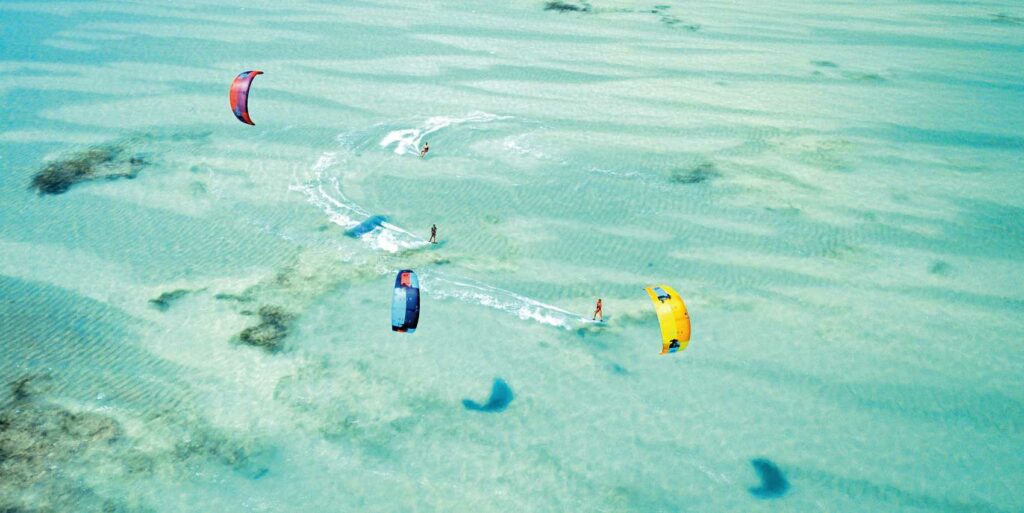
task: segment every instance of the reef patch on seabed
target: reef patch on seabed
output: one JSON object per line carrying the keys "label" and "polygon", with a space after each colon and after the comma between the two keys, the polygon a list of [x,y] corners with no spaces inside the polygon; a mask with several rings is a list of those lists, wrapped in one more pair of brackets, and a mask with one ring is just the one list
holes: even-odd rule
{"label": "reef patch on seabed", "polygon": [[149,303],[154,307],[161,311],[167,311],[172,305],[174,303],[193,291],[186,289],[178,289],[176,290],[162,293],[157,298],[149,300]]}
{"label": "reef patch on seabed", "polygon": [[[178,406],[130,422],[80,406],[71,407],[47,395],[59,386],[47,375],[29,374],[16,379],[0,395],[0,512],[93,512],[146,513],[154,510],[143,503],[94,489],[90,483],[98,479],[131,485],[132,480],[188,481],[199,472],[209,473],[211,462],[247,479],[260,479],[270,472],[269,462],[275,454],[274,448],[252,438],[238,439],[210,426],[203,418],[183,412]],[[95,475],[102,468],[103,477]],[[136,426],[130,431],[125,425]],[[119,415],[131,414],[123,410]]]}
{"label": "reef patch on seabed", "polygon": [[929,267],[928,271],[930,274],[942,276],[948,276],[951,272],[951,265],[945,261],[939,260],[935,260]]}
{"label": "reef patch on seabed", "polygon": [[247,479],[258,480],[268,475],[272,471],[269,462],[275,457],[277,449],[256,439],[233,437],[222,431],[209,425],[201,418],[197,416],[183,415],[179,412],[168,412],[153,419],[165,421],[169,428],[184,435],[173,436],[175,442],[171,451],[175,463],[181,465],[191,473],[209,462],[214,462]]}
{"label": "reef patch on seabed", "polygon": [[306,360],[294,373],[284,377],[275,385],[273,400],[289,409],[292,424],[305,431],[317,433],[326,442],[344,449],[345,453],[369,461],[393,463],[407,457],[416,458],[429,438],[465,436],[452,417],[452,405],[432,387],[410,387],[391,367],[376,368],[377,361],[372,359],[348,358],[335,359],[327,354]]}
{"label": "reef patch on seabed", "polygon": [[495,377],[490,395],[486,403],[481,404],[469,399],[464,399],[463,404],[464,408],[471,411],[478,411],[483,412],[496,413],[505,411],[514,398],[513,391],[503,379]]}
{"label": "reef patch on seabed", "polygon": [[[814,136],[797,136],[778,140],[775,144],[775,150],[780,152],[789,158],[823,171],[834,172],[848,172],[856,169],[857,144],[850,139],[834,138],[825,138]],[[818,187],[807,182],[795,179],[789,179],[779,176],[787,184],[807,190],[818,190]]]}
{"label": "reef patch on seabed", "polygon": [[587,2],[581,2],[578,4],[572,3],[568,3],[558,0],[546,1],[544,10],[548,11],[567,12],[589,12],[592,10],[592,6]]}
{"label": "reef patch on seabed", "polygon": [[[93,145],[44,164],[31,178],[29,187],[41,195],[58,195],[66,192],[76,185],[86,182],[136,178],[143,169],[153,165],[152,156],[154,149],[165,143],[173,145],[173,149],[178,152],[184,151],[183,146],[193,143],[207,141],[211,132],[166,132],[155,131],[135,134],[113,142]],[[170,149],[162,148],[156,151],[167,153]]]}
{"label": "reef patch on seabed", "polygon": [[628,369],[617,363],[612,362],[607,365],[608,370],[614,374],[619,375],[628,375],[629,373]]}
{"label": "reef patch on seabed", "polygon": [[1014,16],[1004,13],[996,13],[991,15],[991,20],[993,23],[1009,25],[1020,26],[1024,26],[1024,17]]}
{"label": "reef patch on seabed", "polygon": [[856,81],[871,82],[885,82],[886,80],[881,74],[866,72],[842,72],[841,75],[845,78]]}
{"label": "reef patch on seabed", "polygon": [[770,499],[782,497],[788,492],[790,485],[777,465],[768,459],[761,458],[757,458],[750,461],[760,480],[759,486],[749,488],[750,493],[757,498],[766,499]]}
{"label": "reef patch on seabed", "polygon": [[670,181],[675,184],[688,185],[699,184],[721,176],[721,174],[713,163],[709,162],[704,162],[688,168],[681,168],[673,169],[670,177]]}
{"label": "reef patch on seabed", "polygon": [[694,23],[688,23],[681,19],[666,12],[671,7],[667,5],[657,5],[649,12],[658,16],[660,22],[670,27],[676,27],[683,28],[692,32],[698,31],[701,27],[701,25]]}
{"label": "reef patch on seabed", "polygon": [[[428,246],[392,253],[383,254],[377,252],[352,255],[341,259],[333,246],[313,246],[303,250],[290,263],[259,282],[240,291],[220,291],[213,296],[218,300],[236,302],[241,315],[259,315],[259,324],[245,328],[233,341],[262,348],[273,354],[281,350],[297,316],[294,312],[303,312],[305,308],[325,294],[343,287],[348,283],[374,280],[400,267],[421,268],[430,265],[445,265],[450,261],[430,252]],[[251,303],[263,305],[255,312],[242,308]],[[288,305],[286,309],[277,305]]]}
{"label": "reef patch on seabed", "polygon": [[261,348],[269,352],[276,352],[282,349],[284,340],[288,334],[290,326],[295,317],[280,307],[272,305],[265,305],[260,307],[257,313],[260,319],[260,323],[245,329],[238,336],[240,343]]}
{"label": "reef patch on seabed", "polygon": [[239,308],[254,302],[263,304],[255,312],[245,309],[238,311],[243,315],[257,315],[260,323],[245,328],[234,338],[234,342],[263,349],[269,353],[276,353],[284,349],[284,343],[297,316],[277,304],[288,304],[290,308],[300,311],[322,294],[334,288],[354,271],[329,253],[315,250],[307,250],[298,256],[295,261],[264,280],[239,292],[219,292],[214,296],[218,300],[237,302]]}
{"label": "reef patch on seabed", "polygon": [[587,1],[581,0],[577,3],[571,3],[559,0],[550,0],[544,3],[544,11],[554,11],[562,13],[571,12],[596,14],[609,13],[628,13],[651,14],[657,15],[660,22],[670,27],[677,27],[686,29],[692,32],[698,31],[701,27],[698,23],[688,23],[677,17],[667,13],[671,6],[666,5],[656,5],[650,9],[632,9],[618,8],[596,9]]}
{"label": "reef patch on seabed", "polygon": [[218,293],[213,297],[217,300],[226,301],[233,301],[241,303],[247,303],[252,302],[254,298],[241,294],[222,293]]}
{"label": "reef patch on seabed", "polygon": [[830,76],[843,78],[856,81],[869,82],[886,82],[886,78],[879,73],[869,72],[861,72],[841,70],[839,64],[828,60],[813,60],[809,63],[816,68],[810,73],[815,76],[822,77]]}
{"label": "reef patch on seabed", "polygon": [[148,162],[143,156],[132,153],[122,146],[116,145],[100,145],[70,155],[47,164],[32,177],[30,187],[42,195],[55,195],[65,193],[73,186],[83,182],[99,180],[133,179]]}
{"label": "reef patch on seabed", "polygon": [[69,474],[65,466],[74,462],[81,463],[104,453],[110,453],[122,438],[123,431],[119,423],[110,417],[87,411],[75,411],[41,401],[37,397],[47,389],[46,378],[38,376],[25,376],[9,383],[10,398],[0,402],[0,512],[53,511],[91,511],[142,512],[151,510],[139,505],[122,503],[115,499],[103,497]]}

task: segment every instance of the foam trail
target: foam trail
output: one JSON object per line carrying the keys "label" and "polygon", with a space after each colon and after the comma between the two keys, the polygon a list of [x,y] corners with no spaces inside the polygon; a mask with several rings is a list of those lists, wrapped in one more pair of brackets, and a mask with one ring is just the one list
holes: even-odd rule
{"label": "foam trail", "polygon": [[305,183],[289,185],[289,190],[301,192],[306,195],[309,202],[328,214],[331,221],[347,229],[352,229],[360,223],[351,216],[371,217],[369,213],[350,201],[342,194],[335,178],[330,179],[333,184],[336,197],[324,190],[324,173],[336,163],[336,154],[332,152],[325,152],[318,159],[313,168],[315,175],[313,179]]}
{"label": "foam trail", "polygon": [[437,273],[421,273],[421,286],[435,298],[450,298],[493,308],[513,314],[524,320],[532,320],[539,323],[571,330],[578,323],[591,321],[581,315],[502,289],[471,280],[458,278],[449,278]]}
{"label": "foam trail", "polygon": [[562,166],[566,166],[571,165],[569,161],[549,154],[541,150],[534,148],[531,141],[535,136],[539,129],[534,129],[527,132],[508,136],[503,139],[502,146],[506,152],[516,155],[556,164]]}
{"label": "foam trail", "polygon": [[[391,253],[428,246],[426,240],[396,225],[378,218],[380,228],[363,232],[357,229],[360,225],[377,224],[370,213],[345,197],[336,178],[326,176],[327,171],[337,163],[336,154],[332,152],[324,152],[313,166],[315,176],[307,182],[290,186],[289,190],[301,192],[306,195],[308,201],[327,214],[331,221],[341,226],[372,248]],[[589,318],[512,292],[468,279],[450,278],[438,273],[421,273],[424,290],[429,290],[433,297],[454,299],[490,307],[513,314],[524,320],[531,320],[547,325],[570,329],[582,323],[592,322]]]}
{"label": "foam trail", "polygon": [[466,123],[483,123],[510,118],[506,116],[500,116],[480,111],[475,111],[463,118],[459,118],[444,116],[436,116],[428,118],[422,126],[414,128],[395,130],[388,133],[379,143],[381,148],[386,148],[395,143],[394,153],[400,155],[406,154],[419,155],[419,148],[424,137],[445,128]]}

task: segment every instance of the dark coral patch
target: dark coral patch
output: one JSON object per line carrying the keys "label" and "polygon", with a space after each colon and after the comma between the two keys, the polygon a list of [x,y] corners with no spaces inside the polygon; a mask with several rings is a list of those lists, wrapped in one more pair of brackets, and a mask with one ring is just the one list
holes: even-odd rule
{"label": "dark coral patch", "polygon": [[[26,376],[9,383],[15,401],[0,405],[0,512],[15,511],[37,511],[27,500],[31,493],[41,494],[51,504],[58,505],[52,511],[99,511],[91,508],[70,509],[71,503],[95,506],[106,501],[98,497],[93,491],[62,481],[62,466],[89,450],[109,447],[122,437],[121,425],[111,418],[88,411],[73,411],[38,400],[41,383],[47,380],[38,376]],[[45,508],[39,511],[51,511],[51,508]]]}
{"label": "dark coral patch", "polygon": [[575,4],[563,2],[559,0],[552,0],[545,3],[544,10],[548,11],[567,12],[588,12],[591,10],[591,6],[587,4]]}
{"label": "dark coral patch", "polygon": [[998,24],[1013,25],[1020,26],[1024,25],[1024,17],[1013,16],[1003,13],[997,13],[991,15],[991,21]]}
{"label": "dark coral patch", "polygon": [[162,293],[159,297],[149,300],[149,303],[160,311],[167,311],[173,303],[187,295],[190,291],[186,289],[178,289],[176,290]]}
{"label": "dark coral patch", "polygon": [[931,264],[928,270],[930,274],[941,275],[948,275],[951,270],[951,266],[946,262],[941,260],[937,260]]}
{"label": "dark coral patch", "polygon": [[283,346],[283,341],[287,337],[291,323],[294,319],[294,315],[285,312],[282,308],[271,305],[263,305],[259,310],[260,323],[255,326],[248,327],[239,334],[239,339],[243,344],[261,348],[270,352],[279,351]]}
{"label": "dark coral patch", "polygon": [[721,174],[713,163],[705,162],[689,168],[675,169],[672,171],[670,179],[673,183],[686,185],[699,184],[720,176]]}
{"label": "dark coral patch", "polygon": [[96,180],[133,179],[147,163],[145,159],[137,155],[126,156],[123,149],[117,146],[105,145],[88,149],[47,164],[33,176],[29,186],[41,194],[48,195],[62,194],[78,183]]}

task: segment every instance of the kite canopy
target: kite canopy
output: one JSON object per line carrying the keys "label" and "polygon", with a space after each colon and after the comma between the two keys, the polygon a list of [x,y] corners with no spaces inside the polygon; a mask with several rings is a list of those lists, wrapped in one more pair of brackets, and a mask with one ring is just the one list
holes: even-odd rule
{"label": "kite canopy", "polygon": [[258,75],[263,74],[260,70],[244,71],[235,78],[231,87],[229,98],[232,111],[238,120],[249,125],[254,125],[250,118],[247,107],[247,102],[250,86],[253,79]]}
{"label": "kite canopy", "polygon": [[662,354],[672,353],[684,350],[690,341],[690,321],[686,307],[683,301],[674,289],[666,285],[651,286],[645,289],[650,296],[655,307],[661,330],[663,345]]}
{"label": "kite canopy", "polygon": [[420,306],[418,277],[413,270],[400,270],[396,277],[392,303],[392,331],[413,333],[418,325],[419,312]]}

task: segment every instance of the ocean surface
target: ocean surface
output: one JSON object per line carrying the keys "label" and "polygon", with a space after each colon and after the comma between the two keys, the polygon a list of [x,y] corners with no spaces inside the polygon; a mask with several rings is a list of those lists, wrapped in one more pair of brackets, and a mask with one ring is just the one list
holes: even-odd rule
{"label": "ocean surface", "polygon": [[[7,0],[0,4],[0,512],[993,512],[1024,512],[1024,3],[1002,2],[888,1],[379,1],[297,2],[238,0],[73,2]],[[694,338],[685,352],[662,357],[657,318],[643,287],[663,283],[678,289],[689,307]],[[398,269],[415,269],[423,283],[420,325],[411,336],[390,331],[391,289]],[[228,107],[228,89],[237,73],[258,68],[248,105],[255,127],[237,122]],[[87,179],[40,188],[40,180],[57,171]],[[382,226],[357,238],[345,233],[376,215]],[[606,323],[588,322],[597,298],[603,298]],[[427,244],[430,225],[437,224],[440,244]]]}

